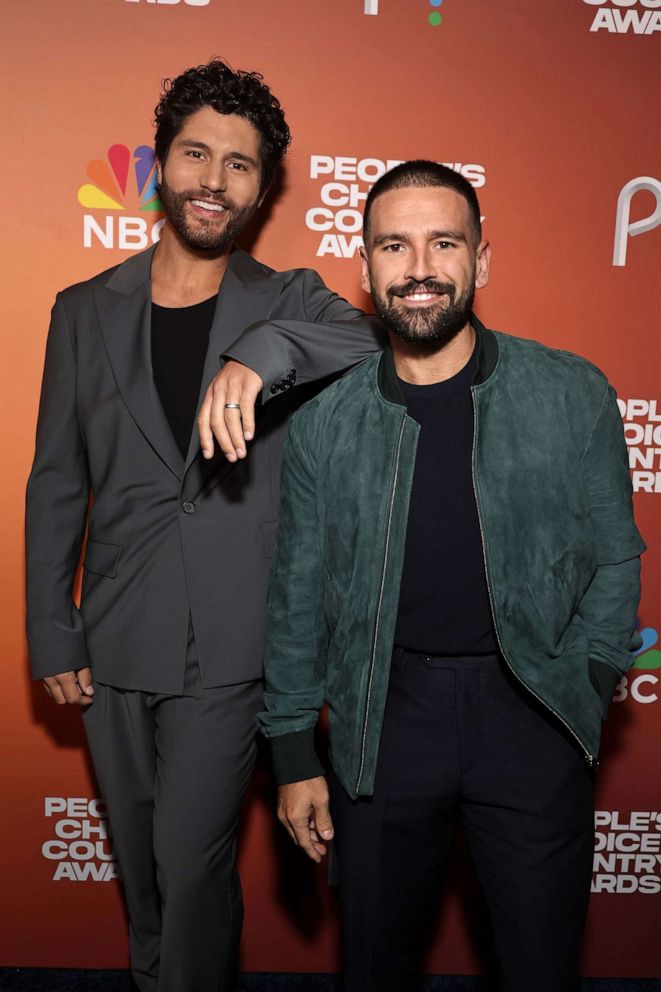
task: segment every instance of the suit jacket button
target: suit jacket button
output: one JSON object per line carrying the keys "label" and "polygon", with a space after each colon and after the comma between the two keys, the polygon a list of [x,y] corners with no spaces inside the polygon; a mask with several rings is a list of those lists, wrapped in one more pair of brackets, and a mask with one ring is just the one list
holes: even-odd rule
{"label": "suit jacket button", "polygon": [[183,503],[182,508],[185,514],[192,514],[196,512],[196,507],[194,503],[188,501]]}

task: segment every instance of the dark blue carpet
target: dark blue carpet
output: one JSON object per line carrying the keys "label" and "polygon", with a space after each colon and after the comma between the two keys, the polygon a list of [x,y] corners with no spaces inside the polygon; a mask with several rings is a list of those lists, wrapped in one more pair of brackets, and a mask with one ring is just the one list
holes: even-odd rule
{"label": "dark blue carpet", "polygon": [[[6,968],[0,970],[0,989],[9,992],[134,992],[134,987],[126,971],[97,971]],[[325,974],[281,974],[256,973],[241,975],[235,992],[341,992],[337,976]],[[661,992],[661,980],[649,979],[587,979],[582,982],[581,992]],[[464,976],[428,976],[420,992],[490,992],[490,983],[485,978]]]}

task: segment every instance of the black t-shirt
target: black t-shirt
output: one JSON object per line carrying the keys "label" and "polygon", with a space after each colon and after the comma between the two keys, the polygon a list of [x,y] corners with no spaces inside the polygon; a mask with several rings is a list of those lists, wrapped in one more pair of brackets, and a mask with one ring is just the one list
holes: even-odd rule
{"label": "black t-shirt", "polygon": [[177,443],[185,459],[187,453],[197,411],[197,405],[208,344],[209,335],[217,300],[217,295],[198,304],[181,308],[168,308],[152,303],[151,336],[152,365],[155,384],[165,413]]}
{"label": "black t-shirt", "polygon": [[481,536],[472,477],[473,407],[470,389],[476,367],[476,352],[456,376],[442,382],[421,386],[400,381],[408,412],[421,426],[417,450],[409,513],[395,643],[406,649],[432,655],[474,655],[495,653],[497,649],[488,594]]}

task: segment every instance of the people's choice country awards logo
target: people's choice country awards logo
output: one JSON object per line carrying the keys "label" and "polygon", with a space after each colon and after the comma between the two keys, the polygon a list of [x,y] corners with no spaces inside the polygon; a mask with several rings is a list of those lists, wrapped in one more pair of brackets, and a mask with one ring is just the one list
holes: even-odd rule
{"label": "people's choice country awards logo", "polygon": [[[641,176],[627,182],[621,190],[617,201],[613,259],[613,266],[625,266],[627,261],[627,251],[629,238],[650,232],[661,225],[661,181],[651,176]],[[635,221],[630,220],[632,202],[639,193],[651,193],[654,199],[654,207],[648,215]]]}
{"label": "people's choice country awards logo", "polygon": [[623,399],[618,397],[617,403],[623,420],[624,435],[628,450],[628,455],[633,491],[637,493],[661,494],[661,403],[658,399],[636,398]]}
{"label": "people's choice country awards logo", "polygon": [[[320,201],[308,208],[305,215],[305,224],[309,230],[322,233],[315,253],[319,257],[330,255],[339,258],[353,258],[362,244],[362,227],[363,205],[373,184],[389,170],[402,163],[403,159],[381,159],[373,157],[339,156],[324,154],[312,154],[310,158],[309,178],[318,184],[314,195]],[[443,162],[446,166],[458,172],[476,188],[484,186],[486,182],[485,166],[478,164],[465,164],[454,162]]]}
{"label": "people's choice country awards logo", "polygon": [[605,31],[611,34],[630,34],[650,36],[661,29],[661,0],[583,0],[584,4],[597,9],[591,22],[590,31],[595,32]]}
{"label": "people's choice country awards logo", "polygon": [[94,212],[83,215],[83,245],[90,249],[95,243],[109,249],[140,250],[157,241],[164,222],[158,215],[162,213],[162,206],[158,195],[154,151],[148,145],[140,145],[132,152],[125,144],[114,144],[108,149],[106,159],[94,159],[87,164],[87,181],[78,189],[78,202],[86,209]]}
{"label": "people's choice country awards logo", "polygon": [[44,797],[44,813],[53,835],[42,844],[41,852],[43,857],[53,868],[52,881],[92,882],[111,881],[118,878],[118,868],[113,849],[106,807],[102,800],[79,797]]}

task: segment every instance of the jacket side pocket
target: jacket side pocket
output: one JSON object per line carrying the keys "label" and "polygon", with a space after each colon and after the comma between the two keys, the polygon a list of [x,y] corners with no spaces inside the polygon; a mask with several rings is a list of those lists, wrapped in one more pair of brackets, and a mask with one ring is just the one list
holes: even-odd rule
{"label": "jacket side pocket", "polygon": [[85,570],[111,578],[116,578],[118,561],[121,551],[121,547],[117,545],[88,540],[86,550],[83,566]]}

